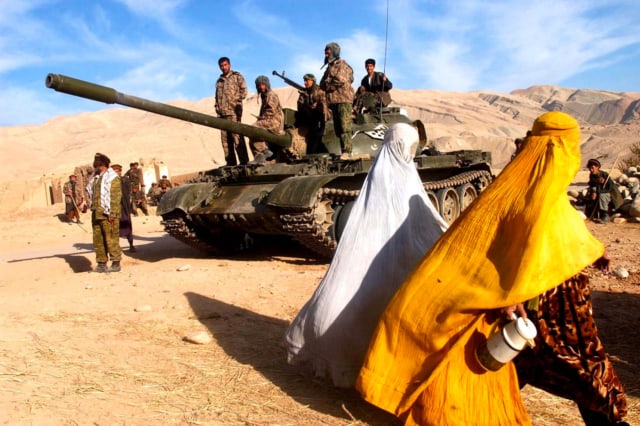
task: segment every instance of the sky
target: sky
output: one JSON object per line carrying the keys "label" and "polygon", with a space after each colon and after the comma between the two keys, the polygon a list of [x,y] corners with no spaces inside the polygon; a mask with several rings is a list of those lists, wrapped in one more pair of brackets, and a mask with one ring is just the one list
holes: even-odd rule
{"label": "sky", "polygon": [[112,87],[121,92],[163,103],[180,99],[194,101],[213,96],[219,69],[216,61],[223,56],[230,57],[232,68],[244,74],[250,91],[255,92],[254,79],[261,74],[269,76],[274,89],[285,84],[270,73],[275,70],[300,83],[305,72],[321,77],[325,44],[336,41],[341,47],[341,57],[353,67],[356,85],[365,73],[364,60],[370,57],[377,59],[376,70],[385,71],[395,88],[466,92],[479,90],[503,93],[543,84],[614,91],[640,92],[640,2],[636,0],[459,0],[455,1],[405,0],[320,0],[313,2],[294,0],[59,0],[0,0],[0,126],[40,124],[54,117],[104,109],[107,105],[48,90],[44,83],[47,73],[62,74]]}

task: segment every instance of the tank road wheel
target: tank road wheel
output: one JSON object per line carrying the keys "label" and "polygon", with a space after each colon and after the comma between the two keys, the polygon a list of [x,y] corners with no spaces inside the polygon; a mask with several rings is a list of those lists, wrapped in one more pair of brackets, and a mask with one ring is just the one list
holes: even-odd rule
{"label": "tank road wheel", "polygon": [[315,221],[318,225],[326,234],[334,222],[333,220],[335,212],[331,204],[331,199],[322,199],[317,205],[315,209],[314,214]]}
{"label": "tank road wheel", "polygon": [[430,191],[426,191],[430,202],[432,203],[436,211],[440,212],[438,198],[434,192],[429,190]]}
{"label": "tank road wheel", "polygon": [[355,201],[350,201],[345,204],[336,206],[334,217],[334,224],[330,231],[330,236],[338,242],[339,242],[346,226],[350,214],[352,209],[355,204]]}
{"label": "tank road wheel", "polygon": [[474,186],[469,183],[467,183],[459,187],[458,187],[456,191],[460,201],[460,210],[463,211],[477,198],[477,192]]}
{"label": "tank road wheel", "polygon": [[440,213],[445,221],[450,225],[457,219],[460,214],[460,201],[457,193],[454,188],[444,188],[437,191],[437,196],[439,208]]}

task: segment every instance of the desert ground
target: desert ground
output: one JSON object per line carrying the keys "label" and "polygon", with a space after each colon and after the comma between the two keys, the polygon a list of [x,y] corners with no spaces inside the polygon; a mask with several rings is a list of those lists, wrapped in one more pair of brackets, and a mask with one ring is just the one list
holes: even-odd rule
{"label": "desert ground", "polygon": [[[396,425],[396,418],[365,403],[355,391],[339,390],[304,370],[287,365],[281,339],[286,328],[316,287],[329,265],[294,243],[283,239],[259,240],[252,251],[228,258],[211,258],[167,236],[157,215],[134,217],[137,253],[129,253],[125,247],[122,273],[89,274],[94,262],[88,213],[83,216],[84,225],[70,224],[59,219],[65,204],[52,204],[52,195],[77,166],[89,164],[97,151],[124,165],[137,159],[146,167],[167,167],[170,178],[220,166],[224,160],[217,130],[134,110],[113,108],[96,112],[56,117],[40,125],[0,127],[0,214],[0,412],[0,425]],[[430,140],[439,150],[480,149],[492,151],[494,168],[504,167],[514,149],[513,138],[523,136],[535,117],[552,107],[570,111],[581,121],[583,158],[600,158],[604,168],[610,171],[638,140],[640,129],[639,94],[536,86],[508,94],[394,90],[394,104],[426,123]],[[601,337],[627,390],[630,425],[640,425],[640,223],[593,224],[587,225],[607,246],[614,264],[631,272],[626,280],[591,270],[594,310]],[[582,425],[574,403],[527,386],[521,390],[535,426]],[[193,102],[177,100],[174,105],[212,114],[212,97]],[[245,102],[244,121],[250,125],[259,106],[253,94]],[[276,89],[284,106],[295,106],[297,91],[289,88]],[[203,344],[188,343],[183,338],[199,334],[211,340]]]}
{"label": "desert ground", "polygon": [[[60,205],[36,209],[7,218],[0,223],[0,284],[2,320],[0,324],[0,420],[4,425],[300,425],[395,425],[394,417],[363,402],[355,391],[337,390],[322,380],[311,376],[304,368],[288,366],[281,340],[286,327],[312,293],[328,266],[293,242],[280,239],[259,241],[253,251],[229,258],[211,258],[167,236],[157,215],[133,217],[137,253],[128,253],[126,241],[121,240],[124,251],[122,273],[98,274],[88,272],[94,264],[88,213],[83,216],[84,225],[66,223],[60,219]],[[625,280],[591,270],[594,309],[602,340],[628,392],[629,424],[640,425],[640,268],[640,226],[636,224],[588,224],[593,233],[606,244],[614,264],[628,269],[631,275]],[[574,403],[527,386],[521,391],[535,425],[582,425]],[[183,337],[202,332],[212,340],[204,344],[188,343]]]}

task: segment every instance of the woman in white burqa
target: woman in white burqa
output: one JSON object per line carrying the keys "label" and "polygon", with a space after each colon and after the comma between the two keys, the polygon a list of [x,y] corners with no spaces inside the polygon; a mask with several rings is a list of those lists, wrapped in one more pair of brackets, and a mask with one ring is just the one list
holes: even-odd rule
{"label": "woman in white burqa", "polygon": [[381,314],[395,292],[421,258],[446,229],[447,225],[429,200],[419,177],[413,160],[419,141],[418,131],[408,124],[399,123],[391,126],[385,134],[384,141],[351,212],[333,259],[326,274],[311,298],[300,311],[285,333],[285,342],[288,352],[288,362],[292,364],[311,364],[316,375],[330,377],[336,387],[352,387],[360,369],[372,334]]}

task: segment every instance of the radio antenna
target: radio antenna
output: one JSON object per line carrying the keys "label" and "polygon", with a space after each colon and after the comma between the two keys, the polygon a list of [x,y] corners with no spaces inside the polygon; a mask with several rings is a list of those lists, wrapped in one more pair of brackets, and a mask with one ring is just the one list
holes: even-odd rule
{"label": "radio antenna", "polygon": [[[383,64],[383,75],[386,76],[386,69],[387,53],[388,39],[389,17],[389,0],[387,0],[386,15],[385,39],[384,57]],[[382,109],[383,107],[382,96],[380,100],[379,117],[380,123],[382,123]],[[383,92],[384,92],[385,80],[383,80],[382,85]]]}

